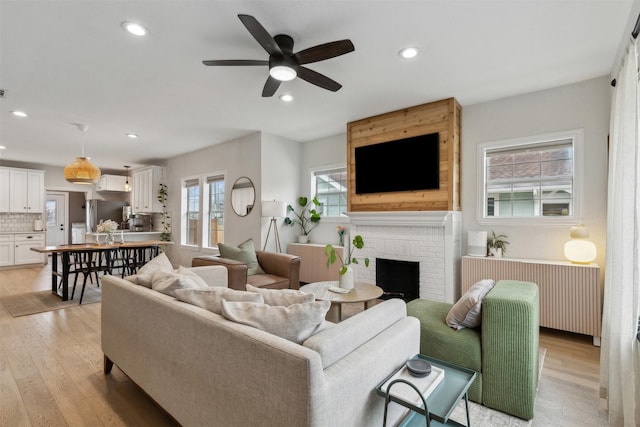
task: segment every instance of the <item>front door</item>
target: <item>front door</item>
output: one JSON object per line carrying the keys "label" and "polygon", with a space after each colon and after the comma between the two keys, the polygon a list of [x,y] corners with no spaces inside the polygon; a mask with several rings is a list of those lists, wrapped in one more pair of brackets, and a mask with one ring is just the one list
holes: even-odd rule
{"label": "front door", "polygon": [[68,232],[69,228],[67,222],[68,222],[67,209],[67,193],[61,192],[47,192],[46,197],[46,244],[49,246],[56,246],[66,244],[68,243]]}

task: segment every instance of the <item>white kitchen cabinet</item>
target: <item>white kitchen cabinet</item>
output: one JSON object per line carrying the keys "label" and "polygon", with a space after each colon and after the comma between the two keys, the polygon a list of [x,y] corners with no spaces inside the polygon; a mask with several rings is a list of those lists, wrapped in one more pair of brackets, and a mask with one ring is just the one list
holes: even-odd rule
{"label": "white kitchen cabinet", "polygon": [[96,191],[101,192],[106,191],[125,192],[125,185],[127,181],[127,176],[111,175],[102,175],[96,185]]}
{"label": "white kitchen cabinet", "polygon": [[44,171],[24,169],[9,168],[9,212],[16,212],[39,213],[44,212],[44,197],[45,193],[44,186]]}
{"label": "white kitchen cabinet", "polygon": [[8,266],[14,264],[14,236],[11,234],[7,234],[5,235],[0,235],[0,266]]}
{"label": "white kitchen cabinet", "polygon": [[6,168],[0,168],[0,212],[10,212],[10,170]]}
{"label": "white kitchen cabinet", "polygon": [[133,213],[145,213],[162,212],[162,203],[157,198],[160,185],[163,181],[163,171],[162,167],[156,166],[151,166],[133,171],[132,206]]}
{"label": "white kitchen cabinet", "polygon": [[16,233],[14,236],[15,251],[14,252],[14,265],[26,264],[43,263],[45,255],[31,250],[32,247],[40,247],[45,246],[45,236],[41,233]]}

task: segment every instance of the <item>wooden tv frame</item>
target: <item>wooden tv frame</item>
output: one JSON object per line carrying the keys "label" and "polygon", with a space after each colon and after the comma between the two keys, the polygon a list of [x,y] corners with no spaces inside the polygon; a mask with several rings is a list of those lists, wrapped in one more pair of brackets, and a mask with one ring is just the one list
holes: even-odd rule
{"label": "wooden tv frame", "polygon": [[[461,107],[453,97],[443,100],[411,107],[347,123],[347,162],[348,184],[348,212],[389,211],[460,211],[460,161]],[[424,190],[363,194],[355,194],[355,148],[416,136],[437,133],[439,134],[440,156],[440,188],[436,190]]]}

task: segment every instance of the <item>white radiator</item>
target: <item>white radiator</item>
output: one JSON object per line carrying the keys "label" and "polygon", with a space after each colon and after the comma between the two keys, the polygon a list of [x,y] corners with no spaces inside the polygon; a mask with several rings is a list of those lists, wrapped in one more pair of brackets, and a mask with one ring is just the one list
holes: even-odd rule
{"label": "white radiator", "polygon": [[476,282],[482,279],[506,280],[517,280],[533,282],[538,285],[540,297],[540,326],[594,336],[594,341],[597,345],[601,334],[601,310],[602,292],[600,286],[600,269],[596,264],[580,265],[563,262],[464,256],[462,260],[461,286],[463,294]]}

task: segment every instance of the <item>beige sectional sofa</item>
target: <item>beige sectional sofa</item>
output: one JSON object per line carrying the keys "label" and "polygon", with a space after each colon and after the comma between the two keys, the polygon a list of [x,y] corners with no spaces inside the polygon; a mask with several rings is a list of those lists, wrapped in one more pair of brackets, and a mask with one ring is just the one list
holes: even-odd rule
{"label": "beige sectional sofa", "polygon": [[[420,326],[418,319],[406,316],[406,304],[400,300],[385,301],[338,324],[332,325],[307,339],[300,345],[252,327],[232,322],[219,315],[158,292],[113,276],[105,276],[102,280],[102,347],[105,357],[105,373],[114,364],[124,372],[183,426],[306,426],[349,427],[381,425],[384,411],[384,399],[375,393],[375,386],[408,359],[419,352]],[[405,410],[392,402],[388,420],[398,420]]]}

